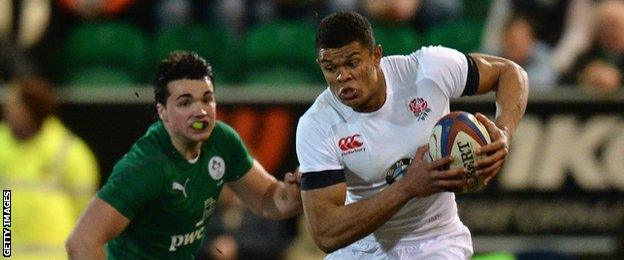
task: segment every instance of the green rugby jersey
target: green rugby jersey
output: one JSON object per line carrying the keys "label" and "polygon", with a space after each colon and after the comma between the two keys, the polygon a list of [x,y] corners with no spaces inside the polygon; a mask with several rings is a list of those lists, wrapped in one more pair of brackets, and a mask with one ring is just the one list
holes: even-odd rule
{"label": "green rugby jersey", "polygon": [[107,259],[135,259],[139,258],[158,259],[192,259],[204,239],[204,227],[213,211],[224,183],[237,180],[251,169],[253,160],[236,132],[224,123],[218,121],[208,140],[203,143],[198,161],[194,163],[187,161],[174,147],[161,121],[157,121],[149,128],[144,136],[137,141],[123,158],[117,162],[110,177],[96,196],[107,202],[130,220],[130,224],[121,234],[106,245]]}

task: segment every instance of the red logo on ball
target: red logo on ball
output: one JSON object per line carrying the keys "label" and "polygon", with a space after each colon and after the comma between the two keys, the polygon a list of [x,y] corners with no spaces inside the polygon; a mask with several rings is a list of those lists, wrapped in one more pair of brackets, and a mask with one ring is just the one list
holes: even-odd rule
{"label": "red logo on ball", "polygon": [[345,137],[340,139],[338,143],[339,148],[343,151],[348,151],[354,149],[360,148],[363,144],[364,143],[357,139],[360,137],[360,134],[356,134],[351,136]]}

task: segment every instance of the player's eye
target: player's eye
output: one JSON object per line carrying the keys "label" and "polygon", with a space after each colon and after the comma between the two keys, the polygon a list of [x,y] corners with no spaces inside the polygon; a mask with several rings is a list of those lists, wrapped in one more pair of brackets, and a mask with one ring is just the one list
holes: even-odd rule
{"label": "player's eye", "polygon": [[356,68],[359,64],[359,62],[355,60],[352,61],[351,60],[349,64],[350,68]]}
{"label": "player's eye", "polygon": [[325,66],[324,69],[329,72],[333,72],[334,71],[334,67],[332,66]]}
{"label": "player's eye", "polygon": [[178,106],[182,107],[186,107],[190,105],[190,101],[186,100],[183,100],[179,102],[178,105]]}

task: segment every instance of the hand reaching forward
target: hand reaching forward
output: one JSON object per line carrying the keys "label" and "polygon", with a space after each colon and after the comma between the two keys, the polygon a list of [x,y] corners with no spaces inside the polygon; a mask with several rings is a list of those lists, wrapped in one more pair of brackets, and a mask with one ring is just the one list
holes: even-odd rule
{"label": "hand reaching forward", "polygon": [[300,202],[301,200],[301,195],[300,191],[301,179],[302,174],[300,172],[298,166],[293,173],[289,172],[285,174],[283,182],[284,182],[285,193],[286,192],[289,199],[295,200]]}

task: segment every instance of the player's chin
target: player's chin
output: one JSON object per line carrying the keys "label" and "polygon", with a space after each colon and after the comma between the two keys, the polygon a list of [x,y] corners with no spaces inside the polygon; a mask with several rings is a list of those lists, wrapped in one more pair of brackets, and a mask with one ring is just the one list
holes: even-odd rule
{"label": "player's chin", "polygon": [[352,108],[358,107],[360,104],[360,102],[358,98],[356,97],[357,98],[347,99],[341,98],[340,100],[343,104]]}

